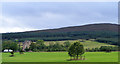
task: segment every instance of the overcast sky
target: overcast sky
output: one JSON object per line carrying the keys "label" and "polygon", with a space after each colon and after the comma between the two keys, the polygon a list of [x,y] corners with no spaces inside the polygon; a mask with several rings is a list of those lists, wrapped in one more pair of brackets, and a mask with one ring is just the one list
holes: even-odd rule
{"label": "overcast sky", "polygon": [[112,23],[117,24],[118,22],[118,3],[116,2],[110,2],[106,3],[102,2],[101,3],[93,2],[86,2],[72,3],[62,3],[64,2],[58,3],[51,3],[33,2],[26,3],[24,2],[13,2],[15,3],[10,2],[3,3],[2,8],[2,21],[0,21],[0,33],[13,32],[18,32],[34,30],[49,29],[64,27],[71,26],[78,26],[87,24],[100,23]]}

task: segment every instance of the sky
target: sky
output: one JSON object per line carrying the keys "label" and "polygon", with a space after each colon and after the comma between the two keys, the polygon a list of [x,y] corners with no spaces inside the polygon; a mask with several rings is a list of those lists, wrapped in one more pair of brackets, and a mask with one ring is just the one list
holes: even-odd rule
{"label": "sky", "polygon": [[65,27],[72,26],[79,26],[88,24],[101,23],[109,23],[118,24],[118,3],[116,2],[5,2],[3,3],[2,4],[2,19],[0,16],[0,18],[3,21],[0,21],[0,33],[15,32],[19,32],[35,30],[50,29]]}

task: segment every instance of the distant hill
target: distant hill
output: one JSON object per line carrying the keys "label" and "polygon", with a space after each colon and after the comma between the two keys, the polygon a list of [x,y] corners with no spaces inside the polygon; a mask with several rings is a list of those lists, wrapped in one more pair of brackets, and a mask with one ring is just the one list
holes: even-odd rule
{"label": "distant hill", "polygon": [[27,31],[30,32],[65,32],[78,31],[104,31],[102,30],[109,31],[113,31],[117,32],[118,30],[118,26],[120,25],[116,24],[104,23],[100,23],[102,24],[90,24],[81,26],[77,26],[65,27],[54,29],[38,30],[36,31]]}
{"label": "distant hill", "polygon": [[[117,40],[115,39],[117,39],[119,35],[118,34],[118,29],[119,25],[118,24],[102,23],[100,24],[90,24],[81,26],[77,26],[65,27],[54,29],[39,30],[33,31],[20,32],[12,33],[3,33],[3,40],[11,40],[18,39],[19,41],[30,40],[34,41],[42,39],[42,40],[49,41],[56,41],[65,40],[69,40],[84,39],[96,39],[96,41],[105,42],[103,43],[108,43],[112,44],[111,43],[116,45],[117,44]],[[112,39],[109,41],[107,40]]]}

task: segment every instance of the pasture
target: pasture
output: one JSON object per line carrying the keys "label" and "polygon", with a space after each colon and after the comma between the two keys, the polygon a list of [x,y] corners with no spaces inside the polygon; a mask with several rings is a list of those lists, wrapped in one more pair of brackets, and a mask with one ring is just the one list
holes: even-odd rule
{"label": "pasture", "polygon": [[45,45],[47,45],[47,46],[51,43],[55,44],[56,43],[62,44],[67,41],[68,41],[72,44],[74,42],[83,40],[83,42],[81,42],[84,46],[85,50],[87,48],[93,49],[91,48],[98,48],[102,46],[113,46],[114,47],[116,45],[105,44],[107,43],[101,43],[93,40],[89,40],[79,39],[77,40],[71,40],[59,41],[45,41]]}
{"label": "pasture", "polygon": [[23,54],[15,53],[15,56],[13,57],[9,57],[10,53],[2,53],[2,61],[5,62],[118,62],[118,52],[112,52],[108,53],[104,52],[86,52],[83,56],[87,57],[86,58],[86,60],[78,60],[74,61],[76,60],[72,61],[66,61],[71,58],[68,56],[68,52],[26,52]]}

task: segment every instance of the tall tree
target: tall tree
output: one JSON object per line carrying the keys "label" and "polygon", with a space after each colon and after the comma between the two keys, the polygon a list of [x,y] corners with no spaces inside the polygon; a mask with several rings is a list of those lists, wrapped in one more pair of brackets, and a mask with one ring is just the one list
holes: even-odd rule
{"label": "tall tree", "polygon": [[84,47],[79,41],[74,43],[70,46],[70,47],[68,51],[69,56],[70,56],[75,58],[75,56],[77,60],[80,55],[81,58],[81,55],[85,53]]}

